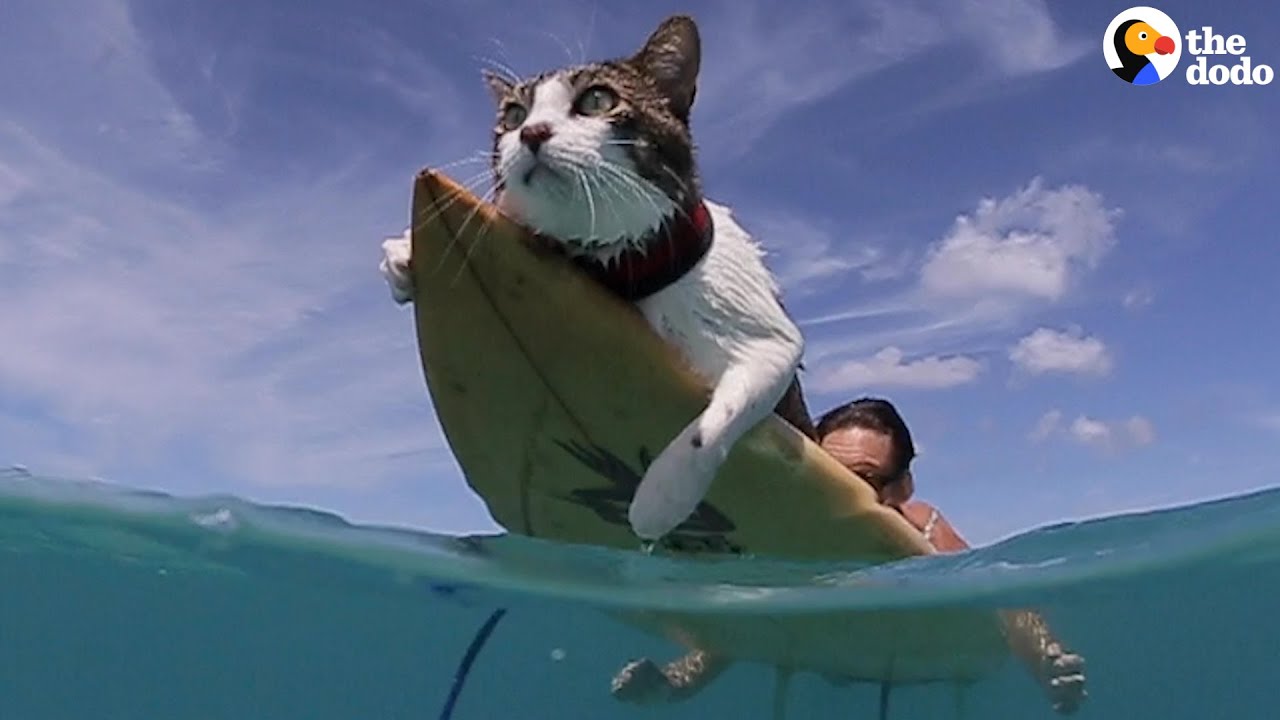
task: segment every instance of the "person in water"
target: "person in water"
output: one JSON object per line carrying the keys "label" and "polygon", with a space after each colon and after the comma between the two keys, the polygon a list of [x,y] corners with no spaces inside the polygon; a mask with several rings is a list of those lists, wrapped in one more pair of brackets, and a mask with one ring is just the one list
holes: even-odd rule
{"label": "person in water", "polygon": [[[969,545],[933,505],[913,499],[914,483],[910,467],[915,451],[910,431],[895,407],[885,399],[861,398],[830,410],[816,424],[817,441],[833,458],[874,486],[881,503],[900,512],[939,553],[967,550]],[[1011,650],[1039,682],[1056,712],[1067,714],[1075,712],[1086,697],[1083,658],[1064,649],[1041,616],[1028,610],[1001,612]],[[661,668],[646,658],[630,662],[614,677],[611,693],[619,700],[638,703],[669,702],[691,698],[717,678],[730,665],[729,659],[697,649]]]}

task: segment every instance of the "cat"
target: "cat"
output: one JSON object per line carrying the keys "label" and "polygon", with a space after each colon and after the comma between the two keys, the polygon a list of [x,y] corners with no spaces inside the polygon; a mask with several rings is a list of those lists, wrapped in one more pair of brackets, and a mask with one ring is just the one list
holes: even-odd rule
{"label": "cat", "polygon": [[[705,496],[720,465],[743,434],[774,411],[812,437],[812,425],[797,383],[804,338],[781,304],[779,287],[764,263],[763,250],[726,207],[703,198],[689,125],[701,60],[701,38],[694,19],[678,14],[661,22],[638,52],[629,57],[560,68],[521,80],[485,71],[483,77],[497,105],[492,158],[498,210],[556,243],[587,272],[636,305],[653,330],[676,349],[713,389],[707,406],[651,461],[627,510],[630,527],[641,540],[657,541],[689,517]],[[407,303],[412,295],[409,236],[386,239],[381,267],[396,302]]]}

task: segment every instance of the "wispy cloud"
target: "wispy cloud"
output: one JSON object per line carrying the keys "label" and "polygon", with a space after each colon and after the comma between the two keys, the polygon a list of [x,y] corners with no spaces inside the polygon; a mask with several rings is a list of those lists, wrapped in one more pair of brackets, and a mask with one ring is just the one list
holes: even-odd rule
{"label": "wispy cloud", "polygon": [[810,220],[786,212],[754,213],[751,230],[769,247],[771,257],[769,263],[786,294],[797,297],[820,292],[831,279],[846,282],[852,274],[867,283],[896,279],[908,270],[911,255],[909,250],[890,251],[882,244],[845,239],[838,242],[827,229]]}
{"label": "wispy cloud", "polygon": [[[463,129],[462,92],[455,84],[452,76],[434,62],[423,51],[408,46],[388,30],[374,26],[363,25],[357,28],[355,33],[363,63],[359,70],[370,84],[386,91],[414,116],[429,120],[435,126],[457,132]],[[477,68],[473,78],[472,93],[481,95],[481,76]]]}
{"label": "wispy cloud", "polygon": [[19,118],[50,133],[61,148],[69,148],[98,168],[112,167],[116,172],[143,174],[161,164],[180,164],[188,170],[211,166],[220,148],[206,142],[197,124],[153,73],[147,57],[147,46],[133,22],[128,3],[116,0],[83,4],[24,4],[6,14],[6,44],[11,54],[29,46],[32,58],[39,58],[39,73],[26,63],[8,62],[0,70],[0,87],[5,91],[6,118]]}
{"label": "wispy cloud", "polygon": [[1275,432],[1280,434],[1280,411],[1262,413],[1255,418],[1256,424],[1261,427]]}
{"label": "wispy cloud", "polygon": [[1031,441],[1037,443],[1042,442],[1048,439],[1060,429],[1063,418],[1063,414],[1060,410],[1054,409],[1045,413],[1038,421],[1028,436]]}
{"label": "wispy cloud", "polygon": [[1144,286],[1133,289],[1123,295],[1121,303],[1124,308],[1132,312],[1137,312],[1150,306],[1155,300],[1155,294],[1153,290],[1148,287]]}
{"label": "wispy cloud", "polygon": [[991,58],[999,69],[1011,77],[1055,70],[1074,64],[1094,50],[1094,44],[1087,38],[1066,36],[1055,22],[1045,0],[963,0],[946,4],[951,22],[947,27],[958,27],[971,36],[979,48]]}
{"label": "wispy cloud", "polygon": [[1107,375],[1112,370],[1113,360],[1104,342],[1099,338],[1085,335],[1080,328],[1075,327],[1062,331],[1041,327],[1019,340],[1009,351],[1009,358],[1020,371],[1032,375],[1039,375],[1056,373],[1095,376]]}
{"label": "wispy cloud", "polygon": [[890,387],[920,389],[942,389],[970,383],[979,377],[983,367],[979,361],[965,356],[932,356],[908,360],[900,349],[889,346],[867,359],[851,360],[823,368],[815,373],[809,383],[819,392],[843,392],[867,388],[881,388]]}
{"label": "wispy cloud", "polygon": [[[416,404],[402,390],[419,384],[410,325],[390,307],[351,302],[360,295],[379,298],[373,244],[359,245],[373,219],[364,200],[363,222],[353,219],[321,229],[316,219],[299,223],[322,195],[317,187],[304,194],[278,189],[272,210],[246,208],[230,223],[205,217],[185,207],[146,196],[65,158],[30,135],[11,129],[0,134],[0,147],[29,163],[18,172],[40,181],[24,194],[25,212],[10,233],[0,278],[6,287],[6,301],[0,308],[0,336],[7,340],[0,358],[0,382],[13,395],[59,419],[102,472],[128,457],[164,456],[183,446],[232,476],[264,483],[374,483],[385,470],[374,460],[440,446],[438,438],[421,432],[426,413],[425,393]],[[352,198],[336,187],[326,201],[336,207]],[[397,430],[394,418],[414,419]]]}
{"label": "wispy cloud", "polygon": [[[16,22],[48,30],[57,49],[42,72],[39,104],[10,103],[0,113],[0,282],[6,300],[0,304],[0,426],[12,429],[35,423],[38,429],[2,433],[0,454],[36,468],[105,476],[128,470],[127,482],[145,482],[179,468],[234,484],[364,486],[449,461],[422,382],[409,316],[388,302],[376,269],[379,233],[403,224],[411,178],[391,175],[374,183],[347,173],[350,163],[296,185],[290,175],[245,177],[204,159],[223,157],[220,139],[208,137],[156,75],[147,47],[124,3],[103,2],[76,10],[58,5],[29,6]],[[421,67],[395,53],[382,59],[398,71]],[[196,164],[210,185],[185,183]],[[424,80],[443,93],[450,87],[412,73],[405,81]],[[189,191],[195,186],[213,189],[219,202]],[[7,89],[22,81],[10,70],[1,78]],[[358,158],[362,149],[353,146],[344,157]]]}
{"label": "wispy cloud", "polygon": [[705,47],[704,72],[698,101],[702,143],[712,157],[732,157],[747,151],[766,132],[790,112],[833,95],[856,82],[944,46],[966,46],[988,60],[989,67],[976,68],[989,81],[1057,69],[1082,57],[1085,45],[1064,37],[1043,0],[1002,0],[996,4],[971,1],[941,4],[905,1],[865,0],[846,3],[813,3],[802,6],[777,5],[769,8],[747,3],[726,3],[706,22],[711,36]]}

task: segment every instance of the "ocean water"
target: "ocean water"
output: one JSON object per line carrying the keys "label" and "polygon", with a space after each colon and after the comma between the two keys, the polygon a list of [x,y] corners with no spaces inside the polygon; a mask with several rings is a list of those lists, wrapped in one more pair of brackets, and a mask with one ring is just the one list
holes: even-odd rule
{"label": "ocean water", "polygon": [[[0,720],[348,720],[454,718],[772,718],[774,672],[760,664],[736,664],[702,694],[681,704],[644,708],[621,704],[609,695],[610,677],[630,657],[672,658],[681,648],[616,619],[620,610],[669,609],[769,620],[837,610],[876,612],[944,607],[979,608],[1038,607],[1065,641],[1086,658],[1089,696],[1079,718],[1276,718],[1280,704],[1280,624],[1275,615],[1280,589],[1280,490],[1169,510],[1045,528],[972,552],[869,567],[847,564],[797,564],[758,559],[692,561],[505,537],[457,538],[351,525],[335,516],[299,509],[261,507],[227,497],[188,499],[10,472],[0,475]],[[889,718],[1057,718],[1025,671],[1012,660],[961,690],[947,683],[894,688]],[[879,688],[865,685],[839,688],[802,673],[793,678],[785,706],[788,719],[877,718]],[[465,676],[458,670],[473,647]]]}

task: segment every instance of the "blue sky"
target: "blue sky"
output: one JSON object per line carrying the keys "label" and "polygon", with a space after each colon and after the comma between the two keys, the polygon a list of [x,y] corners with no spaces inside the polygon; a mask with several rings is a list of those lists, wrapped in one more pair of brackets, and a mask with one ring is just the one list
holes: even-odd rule
{"label": "blue sky", "polygon": [[[1280,409],[1276,223],[1277,87],[1190,87],[1177,76],[1152,87],[1130,87],[1109,73],[1101,54],[1102,32],[1124,3],[1015,0],[926,2],[817,0],[802,7],[756,1],[634,4],[563,0],[529,2],[166,2],[9,0],[0,16],[0,464],[188,494],[217,492],[332,509],[358,521],[403,524],[449,533],[494,529],[445,448],[420,376],[409,312],[393,306],[376,268],[382,238],[403,229],[413,172],[464,158],[487,146],[492,108],[478,72],[491,60],[528,73],[571,59],[629,54],[667,12],[692,12],[701,24],[705,56],[694,121],[706,189],[760,236],[808,339],[806,384],[815,414],[856,394],[887,395],[902,407],[922,450],[916,469],[920,496],[938,503],[969,539],[984,542],[1039,524],[1221,496],[1277,483]],[[1253,62],[1280,65],[1280,11],[1259,0],[1213,6],[1182,0],[1158,5],[1186,30],[1203,24],[1245,35]]]}

